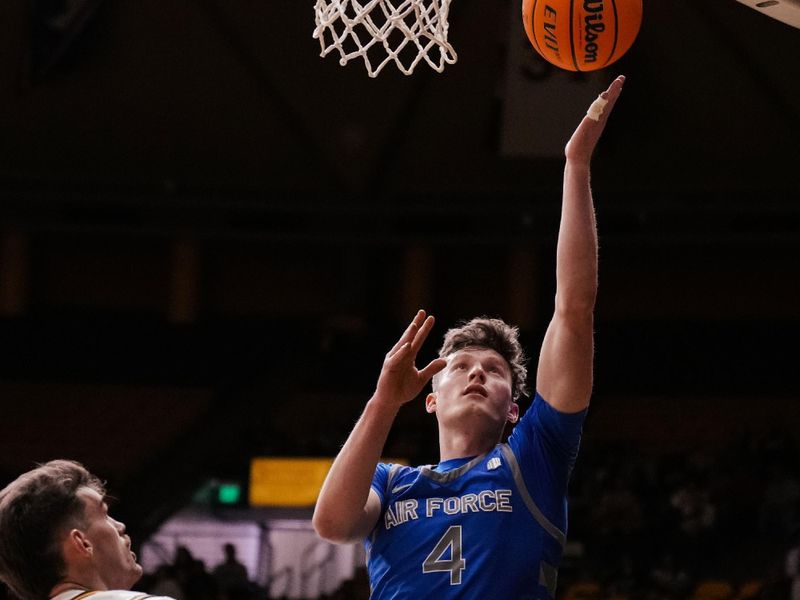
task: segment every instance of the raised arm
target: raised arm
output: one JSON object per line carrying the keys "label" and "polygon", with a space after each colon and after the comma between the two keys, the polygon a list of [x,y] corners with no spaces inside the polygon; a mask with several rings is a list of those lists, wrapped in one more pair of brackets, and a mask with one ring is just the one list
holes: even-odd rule
{"label": "raised arm", "polygon": [[378,520],[381,508],[379,497],[371,488],[372,479],[390,429],[401,406],[416,397],[436,372],[440,371],[446,364],[445,359],[436,359],[419,371],[415,365],[416,356],[434,323],[433,317],[420,310],[402,336],[386,356],[375,392],[335,460],[322,487],[313,516],[313,526],[320,537],[336,543],[355,542],[367,536]]}
{"label": "raised arm", "polygon": [[593,314],[597,290],[597,235],[594,209],[590,185],[590,163],[592,154],[623,86],[624,77],[619,76],[592,105],[573,134],[565,149],[566,159],[563,188],[562,211],[557,250],[555,312],[546,332],[540,355],[537,376],[537,390],[548,403],[561,412],[574,413],[588,407],[591,393],[593,373]]}

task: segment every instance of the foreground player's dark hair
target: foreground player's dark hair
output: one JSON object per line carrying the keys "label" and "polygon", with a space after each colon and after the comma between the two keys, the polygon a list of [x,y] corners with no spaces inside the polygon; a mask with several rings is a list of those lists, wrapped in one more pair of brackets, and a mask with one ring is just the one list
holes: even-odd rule
{"label": "foreground player's dark hair", "polygon": [[485,348],[493,350],[502,356],[506,360],[510,367],[512,378],[512,396],[514,400],[528,393],[526,359],[524,352],[519,341],[519,330],[499,319],[483,317],[478,317],[468,321],[460,323],[454,328],[447,331],[444,337],[443,345],[439,352],[439,357],[446,357],[453,353],[466,348]]}
{"label": "foreground player's dark hair", "polygon": [[81,525],[84,520],[84,504],[76,492],[83,487],[88,487],[105,496],[103,483],[77,462],[62,460],[54,460],[24,474],[0,491],[0,579],[7,584],[15,594],[24,600],[47,600],[50,591],[64,575],[66,567],[60,548],[61,534],[72,527]]}

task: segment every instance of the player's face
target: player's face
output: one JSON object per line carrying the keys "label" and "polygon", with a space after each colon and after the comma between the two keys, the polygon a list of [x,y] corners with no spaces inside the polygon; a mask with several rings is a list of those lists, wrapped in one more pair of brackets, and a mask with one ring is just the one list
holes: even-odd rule
{"label": "player's face", "polygon": [[92,560],[94,569],[109,589],[129,589],[142,575],[142,568],[136,561],[136,557],[130,548],[131,540],[125,533],[125,525],[108,515],[108,507],[101,495],[91,488],[82,488],[76,493],[84,501],[86,525],[84,535],[92,546]]}
{"label": "player's face", "polygon": [[518,414],[518,405],[513,401],[511,369],[506,360],[494,350],[479,348],[467,348],[454,353],[447,358],[448,364],[438,377],[436,391],[428,397],[427,405],[429,412],[436,412],[440,423],[449,423],[453,420],[478,418],[501,430],[506,421],[516,422]]}

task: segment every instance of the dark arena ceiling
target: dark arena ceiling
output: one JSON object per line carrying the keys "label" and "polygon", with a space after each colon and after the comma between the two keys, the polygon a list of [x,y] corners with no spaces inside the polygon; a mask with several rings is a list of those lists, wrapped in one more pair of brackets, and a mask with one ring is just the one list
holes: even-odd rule
{"label": "dark arena ceiling", "polygon": [[[642,29],[632,49],[616,64],[594,74],[571,74],[550,68],[531,51],[523,31],[518,3],[453,0],[449,34],[460,60],[438,75],[423,65],[410,77],[389,66],[374,80],[355,61],[342,68],[335,57],[319,58],[319,43],[310,37],[314,27],[313,3],[194,0],[123,2],[88,0],[37,2],[9,1],[2,8],[0,57],[0,184],[12,197],[46,200],[92,190],[111,201],[132,195],[157,200],[165,207],[185,196],[223,202],[225,196],[265,206],[295,205],[326,212],[343,204],[368,211],[434,204],[458,210],[475,198],[490,198],[495,205],[543,204],[559,185],[561,148],[588,100],[619,72],[629,76],[625,94],[598,154],[595,175],[603,207],[640,212],[678,211],[705,219],[711,207],[721,215],[756,210],[763,216],[793,210],[796,204],[800,91],[797,60],[798,30],[764,16],[732,0],[645,0]],[[774,220],[787,226],[785,213]]]}

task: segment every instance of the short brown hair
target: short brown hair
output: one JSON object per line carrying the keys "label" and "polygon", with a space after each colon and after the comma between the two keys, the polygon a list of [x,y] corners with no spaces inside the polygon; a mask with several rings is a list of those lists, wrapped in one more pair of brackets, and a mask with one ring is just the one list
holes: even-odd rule
{"label": "short brown hair", "polygon": [[484,317],[478,317],[471,320],[461,322],[454,328],[447,331],[444,337],[443,345],[439,351],[439,357],[446,357],[465,348],[484,348],[493,350],[502,356],[510,367],[512,379],[512,396],[514,400],[528,393],[526,358],[519,340],[519,329],[506,323],[500,319]]}
{"label": "short brown hair", "polygon": [[77,495],[79,488],[88,487],[105,496],[105,490],[101,481],[77,462],[65,460],[53,460],[25,473],[0,491],[0,578],[18,596],[24,600],[46,600],[51,590],[65,574],[66,567],[60,548],[60,535],[66,528],[82,524],[84,517],[84,503]]}

